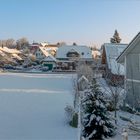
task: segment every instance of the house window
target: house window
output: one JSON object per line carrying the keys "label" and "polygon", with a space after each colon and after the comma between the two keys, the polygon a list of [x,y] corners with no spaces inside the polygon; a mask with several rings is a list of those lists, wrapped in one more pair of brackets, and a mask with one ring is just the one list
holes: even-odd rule
{"label": "house window", "polygon": [[77,52],[69,52],[65,55],[68,57],[79,57],[79,53]]}

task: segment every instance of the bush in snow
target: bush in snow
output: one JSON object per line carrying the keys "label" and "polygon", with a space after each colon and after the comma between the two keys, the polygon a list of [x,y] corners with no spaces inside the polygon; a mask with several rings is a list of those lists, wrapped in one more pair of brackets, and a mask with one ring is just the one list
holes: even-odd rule
{"label": "bush in snow", "polygon": [[72,117],[74,113],[75,112],[73,107],[68,105],[65,107],[65,111],[67,122],[69,123],[72,119]]}
{"label": "bush in snow", "polygon": [[104,99],[103,94],[100,90],[98,85],[97,84],[95,79],[93,82],[93,85],[90,85],[88,89],[85,90],[85,97],[82,101],[82,106],[84,114],[82,118],[83,129],[82,133],[85,138],[89,140],[97,139],[98,140],[100,139],[101,140],[105,137],[110,137],[114,135],[115,135],[115,128],[113,124],[109,113],[107,110],[106,103]]}
{"label": "bush in snow", "polygon": [[70,126],[77,128],[78,126],[78,114],[76,113],[74,113],[72,119],[69,124],[70,124]]}
{"label": "bush in snow", "polygon": [[72,127],[77,127],[78,123],[78,114],[77,114],[72,106],[66,106],[65,110],[67,121]]}

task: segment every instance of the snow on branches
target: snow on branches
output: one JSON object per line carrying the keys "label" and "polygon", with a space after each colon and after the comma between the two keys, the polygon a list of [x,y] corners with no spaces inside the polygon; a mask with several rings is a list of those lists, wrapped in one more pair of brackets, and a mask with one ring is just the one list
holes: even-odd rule
{"label": "snow on branches", "polygon": [[109,113],[107,110],[106,103],[104,99],[103,93],[101,92],[99,87],[95,80],[94,80],[92,85],[89,85],[88,90],[87,88],[84,92],[85,95],[82,101],[83,116],[82,117],[83,130],[82,133],[85,138],[89,140],[94,139],[100,139],[100,140],[104,138],[105,137],[110,137],[114,135],[115,133],[115,128],[113,124]]}

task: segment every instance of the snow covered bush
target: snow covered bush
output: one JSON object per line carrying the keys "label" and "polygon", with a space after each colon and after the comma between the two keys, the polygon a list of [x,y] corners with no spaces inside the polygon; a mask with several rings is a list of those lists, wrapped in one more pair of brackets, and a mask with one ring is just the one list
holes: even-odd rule
{"label": "snow covered bush", "polygon": [[65,107],[65,111],[67,122],[69,123],[72,119],[72,117],[74,113],[75,112],[73,107],[68,105]]}
{"label": "snow covered bush", "polygon": [[115,135],[115,128],[113,124],[109,113],[107,110],[106,103],[104,99],[103,93],[100,90],[99,85],[97,85],[95,78],[92,85],[89,85],[89,88],[84,91],[85,93],[85,97],[82,101],[82,107],[83,111],[82,122],[83,127],[82,134],[87,140],[93,140],[93,139],[97,140],[101,140],[104,138],[110,137],[114,135]]}
{"label": "snow covered bush", "polygon": [[68,123],[73,127],[77,127],[78,123],[78,115],[72,106],[68,106],[68,104],[65,109],[66,116],[67,122]]}
{"label": "snow covered bush", "polygon": [[77,128],[78,126],[78,114],[75,112],[72,117],[72,119],[69,124],[70,124],[70,126]]}

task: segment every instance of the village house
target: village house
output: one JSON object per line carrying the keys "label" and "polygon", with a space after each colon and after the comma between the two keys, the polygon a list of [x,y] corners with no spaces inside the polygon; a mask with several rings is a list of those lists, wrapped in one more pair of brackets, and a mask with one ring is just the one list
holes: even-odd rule
{"label": "village house", "polygon": [[52,70],[55,66],[56,68],[57,62],[57,61],[55,57],[49,53],[46,47],[40,46],[36,49],[36,50],[34,54],[36,58],[36,60],[38,60],[43,66],[47,66],[48,68],[48,70]]}
{"label": "village house", "polygon": [[40,47],[36,48],[36,52],[35,50],[34,54],[36,58],[36,60],[40,61],[49,55],[49,54],[45,48],[46,47],[38,46]]}
{"label": "village house", "polygon": [[57,51],[56,55],[56,59],[57,58],[61,60],[72,60],[70,59],[74,60],[72,59],[78,60],[76,59],[80,60],[78,59],[83,59],[87,61],[92,59],[92,53],[90,48],[86,46],[74,45],[63,45],[65,46],[60,46]]}
{"label": "village house", "polygon": [[47,66],[48,68],[48,70],[52,70],[56,67],[58,62],[56,58],[49,54],[49,55],[42,60],[41,63],[43,66]]}
{"label": "village house", "polygon": [[128,45],[125,49],[119,56],[117,59],[118,62],[124,65],[125,71],[125,81],[126,97],[126,102],[133,107],[134,107],[140,110],[140,33],[138,33],[134,38]]}
{"label": "village house", "polygon": [[38,43],[33,43],[29,45],[29,50],[31,54],[34,54],[36,51],[41,45]]}
{"label": "village house", "polygon": [[56,58],[62,62],[62,66],[64,64],[68,66],[71,69],[75,69],[75,67],[76,63],[82,61],[80,62],[84,61],[84,62],[86,61],[87,63],[93,61],[92,56],[92,52],[90,48],[86,46],[74,45],[62,45],[64,46],[60,46],[57,51],[56,54]]}
{"label": "village house", "polygon": [[46,43],[41,43],[40,42],[41,46],[45,47],[48,52],[53,56],[57,55],[56,54],[56,52],[59,46],[58,44],[54,44]]}
{"label": "village house", "polygon": [[124,77],[124,66],[122,64],[118,64],[116,60],[116,59],[127,46],[127,44],[113,43],[107,43],[103,44],[101,48],[102,52],[102,58],[101,62],[104,68],[103,77],[105,77],[112,83],[110,84],[114,84],[114,85],[121,82],[122,84]]}

